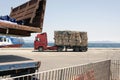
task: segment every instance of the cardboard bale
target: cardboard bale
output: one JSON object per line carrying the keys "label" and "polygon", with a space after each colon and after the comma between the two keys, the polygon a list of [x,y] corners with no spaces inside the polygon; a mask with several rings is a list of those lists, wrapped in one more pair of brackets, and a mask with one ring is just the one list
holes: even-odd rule
{"label": "cardboard bale", "polygon": [[87,32],[80,32],[81,34],[81,42],[82,40],[81,44],[82,46],[86,46],[88,43],[88,41]]}
{"label": "cardboard bale", "polygon": [[55,39],[54,37],[55,41],[55,45],[62,46],[60,45],[69,46],[82,46],[80,45],[86,46],[88,42],[86,41],[88,40],[87,36],[87,32],[83,32],[73,31],[55,31],[54,34]]}

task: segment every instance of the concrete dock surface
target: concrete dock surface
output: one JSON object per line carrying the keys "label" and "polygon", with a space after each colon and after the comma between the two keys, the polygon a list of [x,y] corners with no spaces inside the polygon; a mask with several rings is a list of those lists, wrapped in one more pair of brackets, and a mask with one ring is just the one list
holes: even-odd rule
{"label": "concrete dock surface", "polygon": [[68,52],[64,52],[48,51],[42,52],[34,51],[34,49],[32,48],[0,48],[0,55],[11,55],[24,57],[39,61],[41,61],[41,64],[40,71],[44,71],[54,69],[66,67],[70,66],[83,64],[90,63],[98,61],[108,60],[109,59],[116,60],[120,60],[120,48],[89,48],[87,52],[74,52],[70,51]]}

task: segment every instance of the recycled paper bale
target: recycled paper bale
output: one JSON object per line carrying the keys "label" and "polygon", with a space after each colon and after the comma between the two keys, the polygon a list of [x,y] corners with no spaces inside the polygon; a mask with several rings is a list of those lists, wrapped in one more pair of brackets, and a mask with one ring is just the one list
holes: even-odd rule
{"label": "recycled paper bale", "polygon": [[78,48],[83,47],[87,47],[88,43],[88,41],[87,32],[71,31],[55,31],[54,33],[55,45],[59,46],[63,46],[63,45],[67,47],[80,47]]}

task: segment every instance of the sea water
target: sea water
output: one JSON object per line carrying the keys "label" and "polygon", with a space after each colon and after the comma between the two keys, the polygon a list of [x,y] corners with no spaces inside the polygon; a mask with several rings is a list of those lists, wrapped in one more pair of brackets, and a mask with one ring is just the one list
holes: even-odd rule
{"label": "sea water", "polygon": [[[88,43],[88,48],[120,48],[120,43]],[[34,43],[24,43],[22,47],[25,48],[33,48],[34,47]],[[53,43],[48,43],[49,46],[53,46],[55,44]]]}

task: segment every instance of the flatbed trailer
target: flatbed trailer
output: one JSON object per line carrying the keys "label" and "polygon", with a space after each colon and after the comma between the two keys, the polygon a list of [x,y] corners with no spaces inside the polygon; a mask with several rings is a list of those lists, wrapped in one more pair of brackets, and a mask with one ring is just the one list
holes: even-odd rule
{"label": "flatbed trailer", "polygon": [[39,67],[40,67],[41,63],[40,61],[35,61],[31,59],[18,56],[10,55],[3,55],[1,56],[0,57],[0,79],[11,77],[19,76],[27,74],[34,73],[37,71],[38,71]]}

